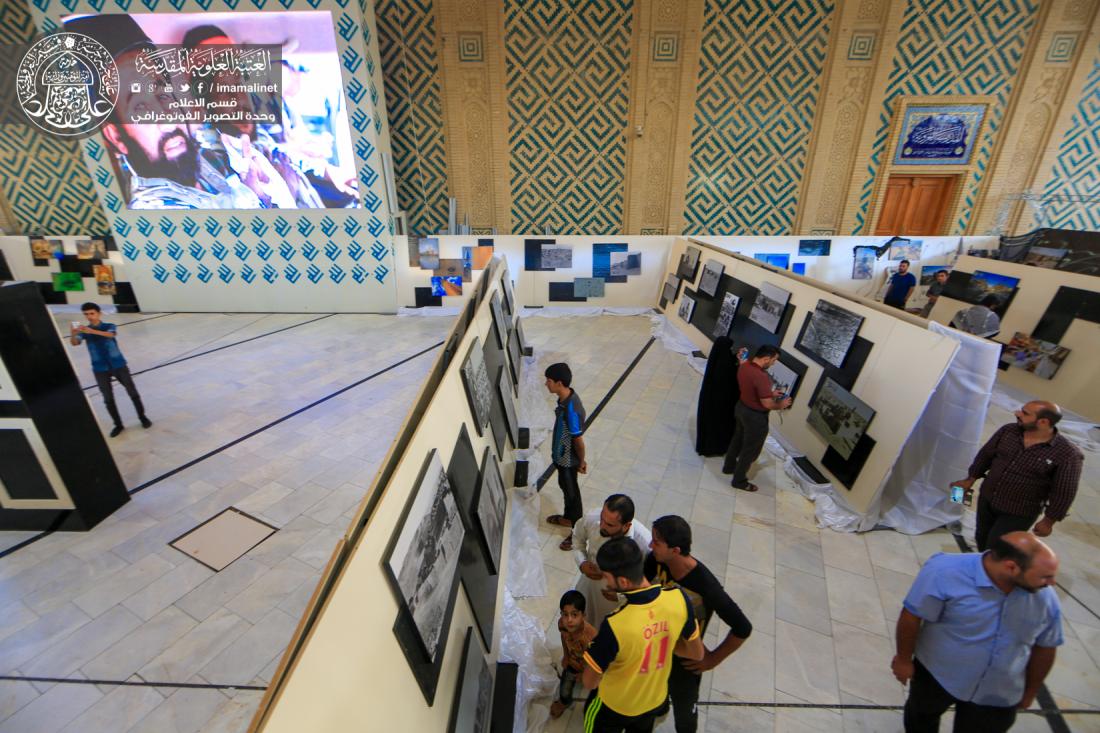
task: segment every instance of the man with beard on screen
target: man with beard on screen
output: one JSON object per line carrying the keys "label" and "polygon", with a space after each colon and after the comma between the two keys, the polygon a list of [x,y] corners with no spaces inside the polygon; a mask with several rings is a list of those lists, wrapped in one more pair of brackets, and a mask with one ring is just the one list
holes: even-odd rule
{"label": "man with beard on screen", "polygon": [[[200,155],[187,123],[178,122],[135,122],[146,114],[172,113],[171,104],[177,99],[163,88],[167,78],[158,79],[150,92],[150,78],[137,72],[135,61],[140,53],[155,46],[131,17],[123,15],[101,15],[69,18],[64,23],[66,31],[87,35],[103,44],[115,60],[120,72],[119,99],[111,118],[101,131],[116,157],[122,190],[130,209],[240,209],[261,207],[259,198],[235,176],[231,179],[221,174]],[[140,91],[133,91],[138,84]]]}

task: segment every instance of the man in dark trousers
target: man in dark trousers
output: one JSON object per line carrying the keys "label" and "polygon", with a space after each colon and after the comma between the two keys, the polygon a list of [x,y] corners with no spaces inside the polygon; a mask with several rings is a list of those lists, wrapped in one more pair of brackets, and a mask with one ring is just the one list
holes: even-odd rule
{"label": "man in dark trousers", "polygon": [[95,303],[89,302],[82,305],[82,312],[89,322],[87,326],[72,326],[70,342],[75,346],[86,343],[91,360],[92,369],[107,409],[114,422],[110,437],[116,437],[124,429],[119,411],[113,395],[112,378],[117,379],[124,387],[133,403],[143,428],[151,427],[152,423],[145,414],[143,404],[125,360],[117,344],[117,328],[115,324],[103,322],[100,307]]}
{"label": "man in dark trousers", "polygon": [[984,477],[977,509],[975,538],[978,549],[984,551],[997,538],[1009,532],[1034,528],[1035,535],[1043,538],[1052,534],[1054,523],[1065,519],[1075,497],[1082,470],[1083,452],[1054,428],[1062,416],[1060,408],[1052,402],[1035,401],[1027,403],[1015,412],[1016,422],[1000,427],[979,451],[969,469],[967,478],[953,483],[969,490],[976,480]]}
{"label": "man in dark trousers", "polygon": [[739,648],[752,633],[752,625],[740,608],[728,595],[720,582],[704,564],[691,555],[692,533],[689,523],[680,516],[670,515],[654,520],[649,553],[644,568],[646,577],[666,588],[681,588],[691,603],[703,636],[714,613],[728,625],[729,632],[721,644],[712,650],[704,648],[704,657],[699,660],[685,660],[674,656],[669,681],[669,691],[677,733],[695,733],[698,725],[697,704],[702,673],[714,668]]}
{"label": "man in dark trousers", "polygon": [[[584,514],[577,475],[587,473],[583,435],[586,413],[580,398],[571,387],[572,375],[569,366],[564,363],[554,363],[545,370],[545,386],[557,399],[555,410],[555,423],[552,435],[551,455],[558,477],[558,482],[563,494],[563,514],[555,514],[547,518],[548,523],[571,529]],[[559,548],[566,551],[572,550],[572,536],[560,542]]]}
{"label": "man in dark trousers", "polygon": [[942,714],[952,705],[956,706],[953,729],[957,733],[1003,733],[1012,727],[1018,711],[1030,707],[1055,661],[1056,649],[1064,641],[1059,600],[1053,588],[1059,560],[1053,551],[1029,532],[1011,532],[991,542],[988,553],[935,554],[923,566],[904,601],[896,630],[896,654],[890,666],[897,680],[904,685],[912,681],[904,710],[905,733],[938,733]]}
{"label": "man in dark trousers", "polygon": [[779,351],[775,346],[761,345],[755,352],[754,356],[738,368],[737,376],[740,394],[735,410],[736,424],[734,434],[725,457],[722,471],[726,474],[732,474],[731,487],[752,492],[758,491],[758,487],[748,481],[748,471],[761,452],[767,437],[769,426],[768,413],[773,410],[787,409],[792,404],[792,399],[773,389],[773,383],[766,370],[778,361]]}
{"label": "man in dark trousers", "polygon": [[608,591],[625,595],[626,604],[605,618],[584,657],[583,685],[591,691],[586,705],[583,731],[587,733],[647,733],[652,730],[656,719],[667,707],[672,655],[695,660],[703,658],[704,649],[692,606],[681,589],[664,589],[645,580],[643,553],[633,540],[623,537],[609,541],[600,548],[596,558]]}
{"label": "man in dark trousers", "polygon": [[909,272],[910,262],[902,259],[898,267],[898,271],[890,279],[889,288],[884,298],[884,304],[904,311],[906,303],[916,288],[917,282],[915,276]]}

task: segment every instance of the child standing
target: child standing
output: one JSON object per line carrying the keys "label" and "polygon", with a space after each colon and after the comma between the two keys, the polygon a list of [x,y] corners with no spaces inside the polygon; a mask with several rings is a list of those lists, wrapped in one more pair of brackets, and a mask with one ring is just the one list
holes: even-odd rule
{"label": "child standing", "polygon": [[143,428],[149,428],[153,424],[146,415],[143,404],[125,360],[117,344],[117,328],[115,324],[103,322],[100,306],[92,301],[82,305],[82,311],[88,322],[88,326],[82,326],[77,322],[73,323],[70,338],[72,345],[77,346],[85,342],[91,358],[92,369],[108,412],[114,423],[109,437],[116,437],[124,430],[122,420],[114,396],[111,382],[113,378],[123,385],[133,404]]}
{"label": "child standing", "polygon": [[558,698],[551,706],[550,712],[551,718],[558,718],[574,700],[573,693],[584,667],[583,656],[596,634],[595,628],[585,620],[586,599],[578,590],[571,590],[562,595],[559,606],[561,613],[558,623],[558,627],[561,637],[563,652]]}
{"label": "child standing", "polygon": [[[545,370],[545,386],[557,399],[555,410],[555,424],[552,437],[551,457],[557,471],[559,485],[562,490],[564,503],[563,513],[549,516],[547,520],[550,524],[571,529],[583,515],[582,501],[578,481],[578,475],[587,473],[583,435],[586,413],[579,396],[571,387],[572,375],[569,366],[564,363],[554,363]],[[559,544],[561,550],[568,551],[572,549],[571,535]]]}

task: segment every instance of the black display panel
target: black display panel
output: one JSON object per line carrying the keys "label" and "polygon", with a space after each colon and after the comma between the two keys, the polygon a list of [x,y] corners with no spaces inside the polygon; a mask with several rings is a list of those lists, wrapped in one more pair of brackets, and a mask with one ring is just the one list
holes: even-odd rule
{"label": "black display panel", "polygon": [[876,443],[874,439],[864,434],[854,448],[850,457],[846,459],[838,452],[831,447],[827,449],[822,461],[822,465],[835,476],[845,488],[851,490]]}
{"label": "black display panel", "polygon": [[55,500],[57,496],[23,430],[17,429],[0,429],[0,480],[12,499],[31,500]]}

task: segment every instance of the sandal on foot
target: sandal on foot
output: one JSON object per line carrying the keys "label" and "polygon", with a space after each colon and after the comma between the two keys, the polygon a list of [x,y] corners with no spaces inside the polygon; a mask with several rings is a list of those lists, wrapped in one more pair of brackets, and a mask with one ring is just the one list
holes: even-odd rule
{"label": "sandal on foot", "polygon": [[573,528],[573,522],[562,515],[557,514],[547,517],[546,521],[550,524],[571,529]]}
{"label": "sandal on foot", "polygon": [[759,491],[759,487],[753,483],[749,483],[746,487],[734,487],[740,490],[748,492],[755,492]]}
{"label": "sandal on foot", "polygon": [[573,549],[571,536],[566,538],[559,545],[559,549],[565,551],[570,551]]}

